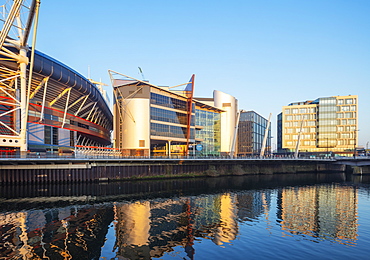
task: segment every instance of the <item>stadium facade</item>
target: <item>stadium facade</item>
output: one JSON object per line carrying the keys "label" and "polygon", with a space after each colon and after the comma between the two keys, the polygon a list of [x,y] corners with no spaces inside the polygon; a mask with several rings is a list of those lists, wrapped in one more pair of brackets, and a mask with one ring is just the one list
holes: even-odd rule
{"label": "stadium facade", "polygon": [[[35,49],[40,1],[34,0],[27,2],[19,0],[5,2],[0,11],[3,18],[0,22],[1,26],[0,37],[0,154],[6,155],[19,153],[23,156],[30,152],[41,153],[62,153],[76,151],[76,148],[106,147],[110,145],[110,136],[113,124],[112,114],[106,101],[96,85],[72,69],[58,61],[40,52]],[[32,39],[32,43],[28,45],[28,38]]]}
{"label": "stadium facade", "polygon": [[[28,152],[60,153],[71,152],[78,148],[97,147],[110,146],[110,136],[113,125],[113,117],[107,102],[97,87],[87,79],[72,69],[58,61],[40,52],[35,51],[32,78],[29,91],[29,100],[26,138]],[[0,97],[0,111],[1,115],[0,136],[0,145],[3,154],[14,154],[18,152],[20,147],[20,139],[16,133],[20,131],[20,110],[16,109],[18,103],[17,98],[19,91],[20,80],[17,75],[18,65],[15,61],[10,60],[0,55],[0,86],[1,90]]]}

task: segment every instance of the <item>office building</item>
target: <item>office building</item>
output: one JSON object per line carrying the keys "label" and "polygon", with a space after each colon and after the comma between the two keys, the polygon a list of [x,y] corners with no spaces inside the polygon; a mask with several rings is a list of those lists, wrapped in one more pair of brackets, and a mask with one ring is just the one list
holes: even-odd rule
{"label": "office building", "polygon": [[[240,116],[238,130],[237,152],[238,156],[243,156],[260,155],[266,130],[269,121],[254,111],[241,111]],[[269,126],[268,133],[265,146],[265,155],[271,153],[271,126]]]}
{"label": "office building", "polygon": [[[114,147],[120,149],[124,156],[182,156],[186,155],[219,156],[223,151],[222,134],[223,114],[228,112],[222,109],[232,106],[231,102],[223,102],[225,96],[229,98],[228,94],[218,94],[216,98],[204,101],[192,97],[194,77],[186,84],[185,90],[173,90],[169,87],[160,87],[143,80],[136,79],[111,71],[112,82],[115,100],[113,110],[115,120],[114,125]],[[213,105],[215,102],[219,106]]]}
{"label": "office building", "polygon": [[298,102],[292,103],[282,108],[282,113],[278,117],[278,146],[279,151],[294,152],[298,149],[300,153],[304,152],[309,153],[319,153],[328,155],[332,153],[346,155],[352,155],[358,143],[358,97],[355,95],[341,96],[325,97],[310,101]]}

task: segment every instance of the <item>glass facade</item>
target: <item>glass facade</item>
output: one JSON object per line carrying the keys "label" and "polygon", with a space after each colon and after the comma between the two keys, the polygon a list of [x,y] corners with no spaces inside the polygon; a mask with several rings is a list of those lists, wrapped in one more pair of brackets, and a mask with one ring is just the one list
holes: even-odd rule
{"label": "glass facade", "polygon": [[150,116],[151,120],[159,121],[163,122],[167,122],[177,124],[187,125],[187,113],[181,112],[172,111],[158,108],[154,107],[152,107],[150,112],[151,114]]}
{"label": "glass facade", "polygon": [[[267,120],[252,110],[247,112],[241,112],[239,123],[238,132],[238,155],[244,156],[245,155],[259,155],[261,151],[266,128],[267,126],[268,120]],[[269,128],[268,135],[266,143],[265,152],[269,153],[271,150],[271,125]]]}
{"label": "glass facade", "polygon": [[328,98],[320,98],[319,101],[318,124],[317,123],[318,128],[317,135],[317,146],[323,148],[332,148],[336,146],[337,133],[336,128],[337,120],[336,110],[337,112],[336,103],[336,97],[330,97]]}
{"label": "glass facade", "polygon": [[220,144],[221,140],[220,131],[220,123],[221,119],[220,117],[220,113],[207,110],[200,109],[196,109],[196,126],[200,129],[196,131],[196,139],[201,140],[202,150],[200,151],[196,151],[198,155],[205,156],[220,156]]}
{"label": "glass facade", "polygon": [[[176,99],[176,98],[158,94],[156,93],[151,93],[150,100],[151,98],[150,118],[151,122],[150,129],[151,136],[158,136],[163,137],[187,139],[187,102],[184,100]],[[190,139],[195,139],[195,130],[194,109],[192,115],[190,126],[192,127],[190,130]],[[162,108],[155,107],[152,105],[160,106]],[[192,108],[195,109],[194,103]]]}
{"label": "glass facade", "polygon": [[[151,132],[150,132],[152,136],[170,137],[177,138],[181,138],[186,139],[187,131],[187,127],[181,127],[170,125],[154,123],[150,123],[151,130],[150,128]],[[194,129],[190,129],[190,135],[194,140]]]}
{"label": "glass facade", "polygon": [[[187,112],[188,111],[187,107],[187,103],[185,100],[181,100],[171,97],[162,95],[155,93],[151,93],[151,104],[165,107],[173,109],[180,110]],[[193,103],[192,111],[194,111],[195,107]]]}

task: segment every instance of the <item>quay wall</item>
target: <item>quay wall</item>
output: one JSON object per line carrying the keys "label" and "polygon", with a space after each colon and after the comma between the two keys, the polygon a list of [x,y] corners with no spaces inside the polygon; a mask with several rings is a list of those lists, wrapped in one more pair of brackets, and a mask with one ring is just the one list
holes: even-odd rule
{"label": "quay wall", "polygon": [[307,173],[344,172],[346,168],[340,164],[334,164],[329,160],[277,160],[261,159],[251,160],[229,159],[215,160],[181,159],[175,160],[171,159],[157,160],[159,159],[109,160],[76,159],[54,160],[41,159],[32,161],[26,160],[0,161],[0,184],[13,183],[73,182],[86,182],[109,181],[140,179],[161,178],[204,177],[212,177],[234,175],[271,174],[296,173]]}

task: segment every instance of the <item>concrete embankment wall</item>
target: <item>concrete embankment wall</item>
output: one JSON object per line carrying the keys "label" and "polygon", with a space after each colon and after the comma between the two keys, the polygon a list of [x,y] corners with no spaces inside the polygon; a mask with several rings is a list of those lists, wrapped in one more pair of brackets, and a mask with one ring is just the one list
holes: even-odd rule
{"label": "concrete embankment wall", "polygon": [[49,160],[48,161],[26,162],[16,162],[0,165],[0,183],[28,183],[51,182],[85,182],[149,178],[170,178],[207,176],[212,177],[234,175],[269,174],[296,173],[305,173],[344,172],[345,168],[343,165],[333,164],[329,161],[301,160],[162,160],[164,161],[157,160],[107,161],[80,160],[62,161],[57,161],[53,162]]}

